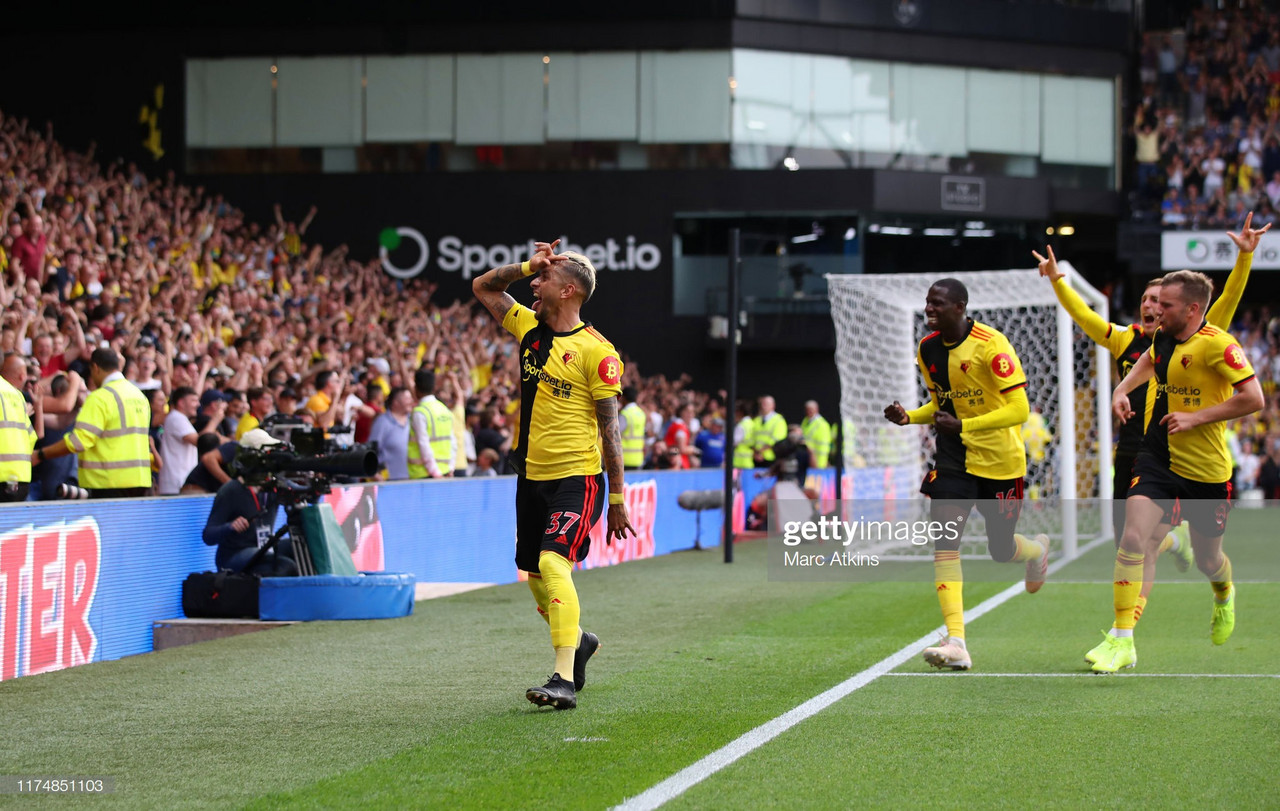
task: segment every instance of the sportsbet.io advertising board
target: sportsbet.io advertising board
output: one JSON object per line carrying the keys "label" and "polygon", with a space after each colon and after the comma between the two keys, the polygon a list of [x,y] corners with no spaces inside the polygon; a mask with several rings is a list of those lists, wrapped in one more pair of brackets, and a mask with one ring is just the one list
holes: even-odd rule
{"label": "sportsbet.io advertising board", "polygon": [[[434,243],[420,230],[409,226],[387,227],[379,233],[379,255],[383,270],[394,277],[406,279],[415,277],[429,268],[451,273],[459,273],[465,281],[494,267],[519,263],[529,258],[535,250],[535,239],[529,239],[523,242],[490,244],[468,243],[456,235],[441,235]],[[608,237],[601,241],[579,244],[560,234],[556,252],[576,252],[584,255],[601,271],[653,271],[662,262],[662,252],[654,243],[640,242],[634,234],[619,238]]]}
{"label": "sportsbet.io advertising board", "polygon": [[[1182,269],[1195,270],[1230,270],[1234,265],[1238,253],[1235,244],[1222,231],[1169,231],[1162,233],[1161,266],[1163,270],[1170,271]],[[1252,266],[1253,270],[1280,270],[1280,233],[1272,231],[1264,234],[1254,254]]]}

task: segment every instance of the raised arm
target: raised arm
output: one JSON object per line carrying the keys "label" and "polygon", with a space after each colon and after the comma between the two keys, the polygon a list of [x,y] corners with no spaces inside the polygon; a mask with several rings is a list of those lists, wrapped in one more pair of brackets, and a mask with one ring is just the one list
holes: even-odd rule
{"label": "raised arm", "polygon": [[1052,247],[1046,247],[1047,257],[1041,255],[1037,252],[1032,252],[1038,263],[1040,276],[1050,279],[1057,299],[1070,316],[1084,331],[1088,337],[1096,343],[1105,344],[1112,326],[1093,310],[1070,285],[1063,271],[1059,268]]}
{"label": "raised arm", "polygon": [[535,242],[535,254],[524,263],[507,265],[492,269],[473,280],[473,291],[476,297],[497,320],[501,323],[516,302],[505,290],[513,282],[523,277],[535,275],[548,267],[558,258],[553,252],[560,240],[551,243]]}
{"label": "raised arm", "polygon": [[67,365],[82,357],[88,357],[92,351],[87,347],[85,335],[79,317],[76,312],[68,307],[67,312],[73,330],[68,347],[64,354],[64,360]]}
{"label": "raised arm", "polygon": [[1229,329],[1249,278],[1253,253],[1256,249],[1263,234],[1271,228],[1271,222],[1260,229],[1251,229],[1252,211],[1247,216],[1239,234],[1228,232],[1227,236],[1235,243],[1238,249],[1237,259],[1220,295],[1210,308],[1206,316],[1208,323],[1225,330]]}
{"label": "raised arm", "polygon": [[507,314],[515,304],[514,298],[505,290],[514,281],[523,277],[521,265],[506,265],[486,272],[473,281],[473,294],[499,322],[504,321]]}

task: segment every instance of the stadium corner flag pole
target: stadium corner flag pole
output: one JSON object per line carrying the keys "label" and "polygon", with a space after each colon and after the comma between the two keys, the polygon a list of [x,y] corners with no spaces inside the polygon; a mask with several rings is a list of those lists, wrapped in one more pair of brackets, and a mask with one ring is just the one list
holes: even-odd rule
{"label": "stadium corner flag pole", "polygon": [[[730,234],[726,313],[727,319],[726,344],[726,399],[725,406],[726,416],[732,415],[737,401],[737,353],[739,326],[738,283],[740,260],[741,228],[732,228]],[[724,494],[722,511],[723,523],[722,544],[724,548],[724,563],[732,563],[734,540],[733,524],[734,506],[734,475],[736,471],[730,456],[726,455],[724,462]],[[730,441],[725,444],[732,446],[732,426],[730,426]]]}

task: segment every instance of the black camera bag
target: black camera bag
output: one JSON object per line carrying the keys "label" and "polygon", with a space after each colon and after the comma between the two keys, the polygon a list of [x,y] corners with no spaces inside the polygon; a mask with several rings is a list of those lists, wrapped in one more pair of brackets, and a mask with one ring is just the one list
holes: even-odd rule
{"label": "black camera bag", "polygon": [[182,586],[182,606],[185,616],[195,618],[259,618],[259,591],[260,579],[259,575],[240,572],[220,571],[192,573],[188,575]]}

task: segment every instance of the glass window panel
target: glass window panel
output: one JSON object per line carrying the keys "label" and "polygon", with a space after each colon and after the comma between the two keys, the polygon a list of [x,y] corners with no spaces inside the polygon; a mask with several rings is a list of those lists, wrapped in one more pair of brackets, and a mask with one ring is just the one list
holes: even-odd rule
{"label": "glass window panel", "polygon": [[461,144],[494,144],[502,142],[502,122],[500,106],[496,101],[501,96],[501,79],[500,58],[493,56],[459,55],[457,59],[456,92],[456,141]]}
{"label": "glass window panel", "polygon": [[366,59],[366,140],[370,142],[398,142],[451,141],[453,137],[453,115],[454,67],[452,54],[426,56],[380,57],[371,56]]}
{"label": "glass window panel", "polygon": [[1045,76],[1042,80],[1043,106],[1042,147],[1041,159],[1048,163],[1061,163],[1111,167],[1114,161],[1114,117],[1113,84],[1108,80]]}
{"label": "glass window panel", "polygon": [[1112,81],[1104,79],[1076,78],[1079,163],[1092,166],[1112,166],[1115,160],[1114,139],[1115,135],[1114,86]]}
{"label": "glass window panel", "polygon": [[637,54],[632,52],[589,54],[552,53],[549,68],[547,138],[556,141],[589,140],[636,140],[638,131],[637,92]]}
{"label": "glass window panel", "polygon": [[361,57],[323,57],[319,58],[280,58],[279,63],[277,102],[277,143],[281,146],[356,146],[363,141],[363,61]]}
{"label": "glass window panel", "polygon": [[1013,155],[1038,155],[1040,150],[1040,83],[1038,74],[968,69],[967,147],[970,151],[999,153]]}
{"label": "glass window panel", "polygon": [[1077,156],[1075,125],[1076,104],[1074,83],[1066,76],[1042,76],[1043,118],[1041,156],[1044,161],[1054,163],[1075,163]]}
{"label": "glass window panel", "polygon": [[189,63],[187,97],[188,144],[197,147],[215,148],[236,147],[269,147],[274,145],[274,132],[272,111],[272,59],[268,57],[245,59],[193,60],[202,64],[199,68]]}
{"label": "glass window panel", "polygon": [[808,145],[812,65],[812,57],[807,55],[747,50],[733,51],[733,76],[737,84],[732,93],[733,113],[733,142],[742,144]]}
{"label": "glass window panel", "polygon": [[[854,64],[851,60],[838,57],[816,56],[811,59],[811,76],[812,114],[807,145],[817,148],[849,150],[854,148]],[[887,112],[887,97],[884,105]]]}
{"label": "glass window panel", "polygon": [[730,88],[731,52],[725,51],[642,52],[640,59],[640,141],[650,143],[727,143],[730,139]]}
{"label": "glass window panel", "polygon": [[962,156],[967,154],[965,139],[965,69],[938,67],[895,63],[891,67],[894,152],[930,156]]}
{"label": "glass window panel", "polygon": [[545,87],[544,83],[545,67],[541,53],[517,53],[494,56],[459,55],[457,59],[456,99],[457,103],[456,141],[460,144],[535,144],[544,142]]}
{"label": "glass window panel", "polygon": [[[853,148],[861,151],[890,152],[893,148],[893,122],[891,116],[891,67],[888,63],[859,60],[849,60],[851,91],[851,131]],[[825,92],[819,95],[825,97]]]}

